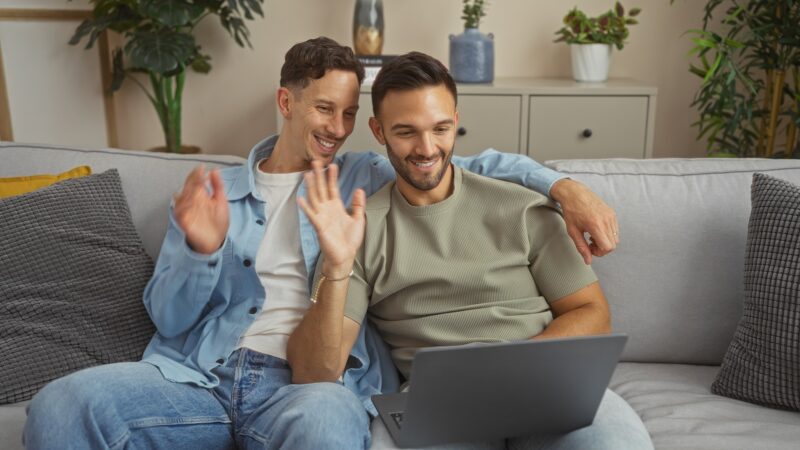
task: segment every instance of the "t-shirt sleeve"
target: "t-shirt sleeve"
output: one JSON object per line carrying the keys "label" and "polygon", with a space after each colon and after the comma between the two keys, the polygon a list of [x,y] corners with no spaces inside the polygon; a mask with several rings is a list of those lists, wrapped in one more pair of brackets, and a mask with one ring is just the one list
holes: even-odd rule
{"label": "t-shirt sleeve", "polygon": [[530,241],[529,268],[533,278],[540,292],[549,303],[571,294],[598,280],[590,265],[586,265],[567,232],[565,223],[561,215],[553,208],[546,206],[535,206],[528,210],[526,216],[529,237]]}
{"label": "t-shirt sleeve", "polygon": [[345,307],[344,315],[360,324],[362,324],[368,308],[372,290],[371,285],[367,282],[363,263],[364,259],[364,248],[363,244],[355,259],[353,270],[353,275],[350,277]]}

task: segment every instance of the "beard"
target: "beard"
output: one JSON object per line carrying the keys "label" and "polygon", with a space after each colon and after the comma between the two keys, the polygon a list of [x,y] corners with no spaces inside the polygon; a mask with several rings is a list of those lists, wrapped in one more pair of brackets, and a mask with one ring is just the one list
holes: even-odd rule
{"label": "beard", "polygon": [[448,153],[440,150],[438,155],[442,162],[439,172],[428,174],[412,174],[412,170],[409,166],[415,162],[425,161],[418,158],[414,159],[409,156],[402,160],[396,156],[388,142],[387,141],[386,148],[388,157],[397,174],[410,185],[421,191],[428,191],[437,187],[445,175],[450,164],[454,149],[453,146]]}

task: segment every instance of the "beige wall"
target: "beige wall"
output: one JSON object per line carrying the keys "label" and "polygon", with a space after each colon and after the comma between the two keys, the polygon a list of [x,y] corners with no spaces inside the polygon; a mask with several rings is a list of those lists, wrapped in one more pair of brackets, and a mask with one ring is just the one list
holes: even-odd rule
{"label": "beige wall", "polygon": [[[354,0],[265,0],[266,19],[250,23],[254,50],[239,48],[212,17],[198,28],[198,40],[212,56],[214,68],[209,75],[190,74],[184,97],[184,142],[201,146],[205,152],[245,155],[254,143],[275,131],[274,93],[284,53],[293,43],[320,35],[327,35],[344,44],[351,44],[350,32]],[[703,1],[678,0],[671,7],[668,0],[624,1],[627,7],[640,6],[643,10],[639,25],[632,27],[630,41],[623,51],[615,53],[610,76],[636,78],[657,86],[659,90],[654,151],[656,157],[704,156],[704,144],[695,141],[696,132],[690,125],[698,115],[689,105],[700,81],[688,73],[686,54],[692,45],[683,31],[700,26]],[[569,51],[565,44],[552,43],[553,33],[560,26],[563,15],[573,4],[595,15],[612,6],[612,0],[575,0],[568,2],[549,0],[493,0],[481,28],[485,32],[494,32],[496,44],[495,76],[570,76]],[[460,18],[461,0],[384,0],[386,39],[384,53],[395,54],[416,50],[426,52],[446,62],[448,55],[448,34],[460,32],[463,26]],[[119,141],[122,148],[139,149],[163,145],[159,125],[150,105],[134,84],[128,82],[116,99]],[[64,7],[60,1],[37,0]],[[369,114],[360,114],[358,120],[367,120]]]}

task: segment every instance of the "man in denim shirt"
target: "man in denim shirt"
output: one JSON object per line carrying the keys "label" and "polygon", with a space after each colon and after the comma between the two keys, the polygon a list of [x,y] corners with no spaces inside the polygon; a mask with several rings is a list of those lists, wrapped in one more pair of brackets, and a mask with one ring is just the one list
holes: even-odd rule
{"label": "man in denim shirt", "polygon": [[[347,205],[358,187],[370,195],[395,177],[388,160],[374,153],[335,154],[353,130],[358,106],[358,91],[365,72],[350,50],[324,37],[296,44],[286,55],[276,102],[285,120],[280,135],[267,138],[252,149],[246,166],[205,173],[201,166],[191,173],[173,203],[169,225],[154,274],[144,293],[144,303],[158,331],[146,349],[142,362],[111,364],[80,371],[50,383],[32,400],[24,434],[25,447],[32,449],[167,448],[224,448],[353,449],[369,447],[370,394],[397,389],[396,373],[383,342],[366,326],[359,335],[341,380],[305,384],[294,376],[285,354],[288,337],[308,311],[310,284],[320,251],[316,233],[294,199],[306,196],[302,176],[314,160],[340,167],[339,192]],[[523,184],[559,200],[576,244],[587,261],[615,249],[617,224],[612,210],[581,184],[564,178],[523,156],[501,154],[490,149],[472,158],[453,158],[453,163],[474,172]],[[591,244],[583,239],[584,230],[594,238]]]}

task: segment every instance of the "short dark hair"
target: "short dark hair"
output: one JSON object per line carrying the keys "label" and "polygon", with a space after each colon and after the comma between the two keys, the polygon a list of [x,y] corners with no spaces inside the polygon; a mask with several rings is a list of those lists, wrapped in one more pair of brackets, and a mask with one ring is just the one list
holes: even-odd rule
{"label": "short dark hair", "polygon": [[281,69],[280,86],[292,88],[298,87],[302,89],[308,86],[311,80],[321,79],[328,70],[336,69],[356,73],[359,85],[364,81],[364,69],[362,64],[355,56],[351,48],[339,44],[335,41],[326,37],[319,37],[295,44],[289,49],[285,56],[285,61]]}
{"label": "short dark hair", "polygon": [[436,59],[420,52],[410,52],[393,59],[381,68],[371,88],[372,103],[374,116],[378,116],[380,104],[389,91],[396,90],[411,90],[423,87],[444,85],[451,93],[457,105],[457,90],[455,82],[446,67]]}

